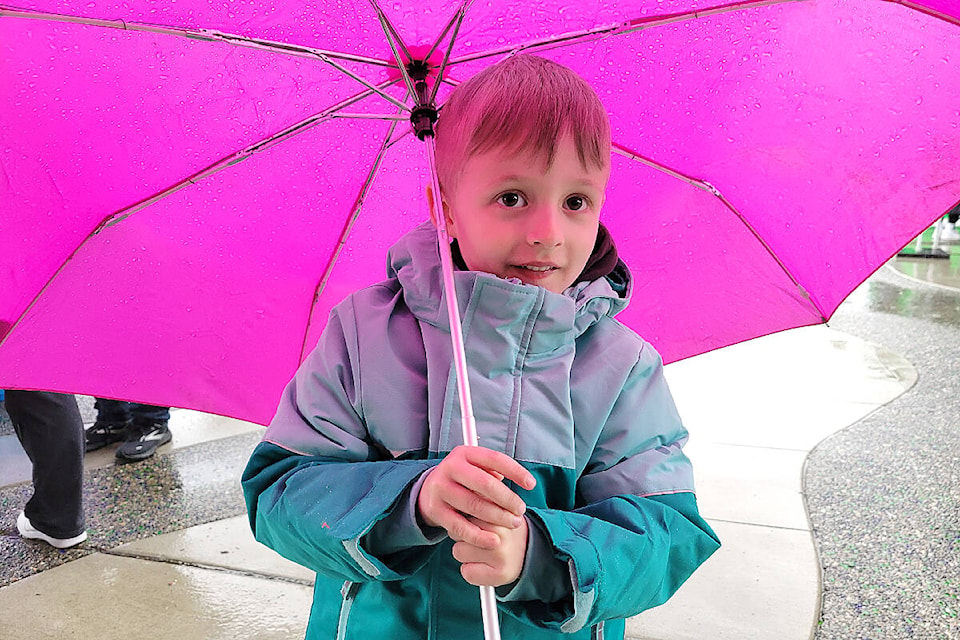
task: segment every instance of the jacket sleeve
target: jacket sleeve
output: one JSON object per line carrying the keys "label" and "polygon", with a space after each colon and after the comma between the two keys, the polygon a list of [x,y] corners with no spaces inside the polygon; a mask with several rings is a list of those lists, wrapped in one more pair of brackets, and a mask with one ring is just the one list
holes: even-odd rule
{"label": "jacket sleeve", "polygon": [[[331,316],[318,345],[284,391],[276,415],[247,464],[242,480],[250,524],[256,539],[292,561],[328,576],[356,582],[375,580],[399,580],[413,573],[428,561],[437,540],[425,538],[413,522],[401,531],[405,518],[388,518],[398,509],[402,511],[409,500],[409,490],[437,460],[394,459],[371,439],[363,419],[357,391],[359,382],[348,334],[336,311]],[[382,556],[369,548],[364,537],[384,518],[411,547]]]}
{"label": "jacket sleeve", "polygon": [[577,484],[577,506],[571,511],[532,507],[526,512],[547,540],[545,563],[563,562],[569,570],[569,593],[557,602],[546,604],[536,599],[501,601],[499,606],[511,615],[535,625],[571,633],[605,620],[625,618],[664,603],[719,546],[719,540],[697,511],[690,463],[681,450],[687,437],[665,381],[660,356],[647,345],[640,353],[604,425],[589,461]]}

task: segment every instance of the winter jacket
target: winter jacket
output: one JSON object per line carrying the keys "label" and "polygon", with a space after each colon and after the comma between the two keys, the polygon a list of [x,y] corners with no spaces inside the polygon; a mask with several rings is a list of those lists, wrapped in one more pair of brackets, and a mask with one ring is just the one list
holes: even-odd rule
{"label": "winter jacket", "polygon": [[[513,487],[526,502],[530,534],[524,570],[517,585],[497,589],[502,637],[512,639],[623,637],[624,619],[665,601],[720,544],[697,510],[690,464],[681,448],[687,437],[664,379],[661,360],[652,347],[612,317],[627,304],[606,278],[579,284],[560,294],[480,272],[458,271],[455,275],[480,445],[510,454],[537,478],[537,487],[530,491]],[[318,573],[307,639],[355,638],[479,640],[483,638],[478,590],[464,581],[443,530],[422,531],[414,514],[421,476],[462,441],[459,402],[434,229],[424,224],[401,238],[388,255],[388,279],[351,295],[334,309],[318,344],[284,392],[277,413],[249,462],[242,479],[251,526],[258,541]],[[629,275],[621,263],[618,274],[629,290]]]}

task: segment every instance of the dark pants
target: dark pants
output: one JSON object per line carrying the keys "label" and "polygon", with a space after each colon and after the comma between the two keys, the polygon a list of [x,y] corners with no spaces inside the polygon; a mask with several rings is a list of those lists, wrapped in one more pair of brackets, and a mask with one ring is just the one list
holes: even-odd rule
{"label": "dark pants", "polygon": [[956,224],[960,219],[960,203],[959,203],[947,212],[948,220],[951,223]]}
{"label": "dark pants", "polygon": [[71,538],[83,532],[85,525],[82,501],[84,434],[82,419],[74,396],[46,392],[7,390],[5,394],[5,407],[11,419],[17,436],[31,462],[34,493],[24,508],[25,514],[35,528],[55,538]]}
{"label": "dark pants", "polygon": [[135,423],[141,425],[151,425],[157,423],[167,423],[170,416],[169,407],[163,407],[137,403],[120,401],[100,398],[95,398],[95,405],[97,412],[97,417],[99,421],[118,424],[124,424]]}

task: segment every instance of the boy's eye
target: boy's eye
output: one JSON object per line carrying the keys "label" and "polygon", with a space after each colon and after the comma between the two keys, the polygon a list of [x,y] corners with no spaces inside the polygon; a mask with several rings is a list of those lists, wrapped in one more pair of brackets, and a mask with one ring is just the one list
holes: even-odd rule
{"label": "boy's eye", "polygon": [[565,204],[566,208],[573,211],[578,211],[584,209],[587,205],[586,199],[581,196],[571,196],[566,199]]}
{"label": "boy's eye", "polygon": [[498,196],[498,202],[504,206],[510,208],[512,208],[525,205],[527,203],[521,194],[514,192],[508,192]]}

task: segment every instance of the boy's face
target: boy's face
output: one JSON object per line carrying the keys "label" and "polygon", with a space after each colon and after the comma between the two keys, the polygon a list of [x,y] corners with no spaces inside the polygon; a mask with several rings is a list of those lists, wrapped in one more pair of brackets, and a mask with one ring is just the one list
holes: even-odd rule
{"label": "boy's face", "polygon": [[465,262],[471,270],[488,272],[504,278],[517,278],[525,283],[541,286],[552,292],[560,293],[573,284],[582,271],[594,247],[610,166],[600,169],[590,165],[586,169],[581,165],[574,143],[567,136],[558,144],[552,165],[547,168],[543,159],[534,155],[513,153],[500,149],[470,157],[464,165],[454,189],[444,195],[448,234],[457,240]]}

